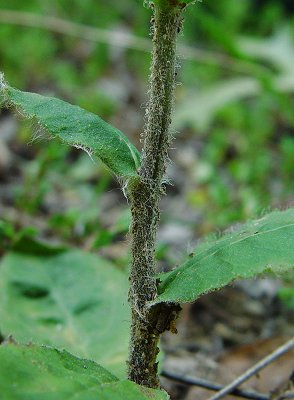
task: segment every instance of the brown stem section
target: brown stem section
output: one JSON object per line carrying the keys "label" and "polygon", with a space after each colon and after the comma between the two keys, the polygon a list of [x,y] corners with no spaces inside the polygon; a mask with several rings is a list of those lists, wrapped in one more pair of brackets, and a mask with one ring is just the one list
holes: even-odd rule
{"label": "brown stem section", "polygon": [[167,0],[163,5],[154,5],[154,15],[152,31],[153,37],[153,48],[150,81],[149,100],[146,112],[146,123],[144,131],[144,142],[142,164],[138,179],[129,184],[128,195],[131,203],[132,219],[131,233],[132,237],[132,266],[130,278],[130,288],[129,299],[132,311],[132,320],[128,378],[139,384],[155,388],[159,386],[156,358],[159,350],[157,346],[160,334],[168,329],[173,329],[173,321],[176,317],[180,307],[173,305],[159,305],[149,309],[147,303],[155,298],[157,294],[157,285],[155,275],[155,264],[154,253],[156,234],[159,217],[159,201],[164,190],[162,182],[166,170],[167,152],[170,141],[169,128],[173,102],[173,94],[175,82],[176,56],[176,38],[181,22],[181,8],[175,0]]}

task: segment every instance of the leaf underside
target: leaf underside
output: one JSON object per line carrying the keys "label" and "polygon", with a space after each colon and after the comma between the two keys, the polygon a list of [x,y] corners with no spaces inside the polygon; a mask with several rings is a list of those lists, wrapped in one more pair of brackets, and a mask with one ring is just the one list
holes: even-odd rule
{"label": "leaf underside", "polygon": [[5,85],[2,89],[2,94],[7,104],[13,106],[28,118],[35,118],[40,125],[51,135],[60,139],[67,144],[86,150],[91,156],[95,156],[102,160],[109,169],[118,176],[125,178],[137,175],[137,170],[140,165],[140,153],[130,142],[124,134],[114,127],[107,123],[98,116],[79,107],[58,99],[28,92],[24,92]]}
{"label": "leaf underside", "polygon": [[170,272],[164,273],[159,276],[161,281],[159,295],[151,305],[162,302],[171,302],[182,303],[195,301],[199,296],[222,287],[239,278],[252,278],[264,272],[271,271],[278,274],[286,270],[293,270],[294,266],[294,209],[289,209],[285,211],[275,211],[258,220],[250,222],[234,231],[229,232],[217,240],[205,242],[195,250],[195,255],[182,265]]}
{"label": "leaf underside", "polygon": [[4,257],[0,265],[0,333],[6,337],[11,334],[16,340],[22,343],[30,342],[64,348],[77,356],[94,360],[107,368],[113,373],[120,377],[126,377],[126,360],[128,352],[129,330],[129,308],[127,302],[128,283],[125,274],[118,270],[109,262],[101,258],[88,253],[77,250],[67,250],[56,254],[41,256],[23,253],[11,252]]}
{"label": "leaf underside", "polygon": [[134,400],[168,400],[168,395],[162,391],[143,388],[130,381],[121,381],[99,365],[92,361],[77,358],[66,352],[42,346],[31,345],[25,346],[11,343],[0,346],[0,378],[1,398],[8,400],[73,400],[119,400],[123,399]]}

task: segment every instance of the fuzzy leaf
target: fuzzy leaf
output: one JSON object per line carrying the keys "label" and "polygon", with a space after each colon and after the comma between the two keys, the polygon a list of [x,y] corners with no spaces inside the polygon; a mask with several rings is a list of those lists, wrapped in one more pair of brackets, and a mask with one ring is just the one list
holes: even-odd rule
{"label": "fuzzy leaf", "polygon": [[140,164],[140,153],[119,130],[105,122],[98,116],[79,107],[58,99],[28,92],[24,92],[7,86],[2,83],[0,97],[4,98],[7,104],[11,104],[24,114],[27,118],[35,118],[42,127],[50,134],[54,137],[58,137],[65,143],[79,147],[96,156],[102,160],[108,168],[118,176],[125,178],[137,175],[137,170]]}
{"label": "fuzzy leaf", "polygon": [[168,400],[168,395],[162,391],[143,388],[130,381],[120,381],[106,370],[99,365],[92,361],[77,358],[66,352],[50,348],[33,345],[25,346],[13,344],[8,344],[0,346],[0,375],[1,399],[14,400],[35,400],[39,399],[50,400],[56,399],[61,400],[119,400],[123,399],[134,400]]}
{"label": "fuzzy leaf", "polygon": [[120,377],[125,375],[129,336],[129,310],[127,302],[128,283],[125,275],[106,260],[88,253],[76,250],[69,250],[50,255],[48,253],[44,256],[30,254],[22,252],[11,252],[4,257],[0,265],[0,333],[6,337],[10,334],[18,341],[24,343],[31,341],[38,344],[43,344],[65,349],[77,356],[92,359],[98,362]]}
{"label": "fuzzy leaf", "polygon": [[226,234],[217,240],[204,243],[195,249],[195,255],[185,263],[174,270],[160,275],[160,294],[152,304],[163,302],[171,302],[182,303],[195,301],[201,295],[222,287],[239,278],[252,278],[264,272],[271,271],[275,273],[280,273],[294,268],[294,208],[281,212],[277,211],[269,214],[258,220],[250,222],[237,230]]}

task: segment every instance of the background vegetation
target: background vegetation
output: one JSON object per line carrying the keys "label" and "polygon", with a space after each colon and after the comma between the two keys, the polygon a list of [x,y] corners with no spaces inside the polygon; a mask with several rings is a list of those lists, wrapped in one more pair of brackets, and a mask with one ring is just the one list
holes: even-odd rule
{"label": "background vegetation", "polygon": [[[191,7],[181,42],[186,48],[180,47],[178,79],[181,84],[177,90],[175,129],[178,139],[175,150],[171,150],[171,157],[179,167],[179,172],[171,165],[169,174],[174,184],[169,193],[175,200],[180,190],[185,204],[167,217],[169,224],[189,227],[189,239],[262,213],[265,208],[283,207],[289,205],[293,191],[294,150],[292,96],[294,77],[292,70],[294,52],[292,47],[293,23],[289,16],[289,10],[284,2],[272,1],[263,2],[226,0],[218,3],[205,1],[198,7]],[[0,33],[2,45],[0,51],[1,67],[6,73],[6,79],[16,87],[58,96],[98,114],[113,123],[139,143],[149,61],[149,53],[129,48],[129,44],[117,46],[81,39],[76,27],[77,38],[50,30],[27,27],[5,23],[5,14],[1,19]],[[128,226],[113,227],[116,221],[105,221],[102,192],[106,189],[106,196],[110,197],[110,190],[114,190],[115,204],[123,207],[122,197],[116,190],[117,184],[111,180],[102,168],[98,169],[82,153],[65,147],[61,148],[54,142],[45,145],[40,132],[35,133],[36,140],[32,141],[31,126],[23,124],[16,128],[9,126],[7,135],[1,135],[1,144],[8,145],[11,164],[2,161],[5,171],[1,193],[2,201],[25,215],[48,220],[52,235],[83,244],[90,234],[97,235],[97,221],[104,228],[111,226],[114,234]],[[114,2],[110,8],[107,1],[73,1],[69,8],[66,1],[55,2],[30,0],[24,3],[17,0],[0,4],[1,9],[36,13],[41,17],[52,16],[85,25],[106,29],[110,39],[112,31],[148,38],[149,11],[141,7],[141,1],[132,2],[126,1]],[[112,237],[102,230],[88,245],[96,247],[106,244]],[[1,121],[8,122],[4,115]]]}
{"label": "background vegetation", "polygon": [[[183,34],[180,39],[178,81],[174,120],[175,148],[170,150],[171,161],[168,173],[172,185],[168,187],[168,196],[161,201],[163,211],[157,253],[160,269],[167,269],[184,260],[194,248],[201,236],[260,215],[269,209],[293,206],[294,150],[294,129],[293,96],[294,88],[293,5],[291,1],[223,0],[219,2],[204,0],[201,4],[188,10]],[[142,7],[142,1],[122,0],[118,1],[94,0],[73,1],[21,0],[0,1],[0,64],[6,79],[12,86],[62,98],[96,113],[119,128],[140,147],[150,57],[148,40],[150,11]],[[4,254],[14,240],[24,234],[91,250],[109,259],[121,269],[127,268],[129,257],[126,236],[130,221],[124,196],[115,180],[103,166],[93,162],[85,152],[48,140],[39,127],[27,122],[17,122],[9,110],[2,110],[0,116],[0,255]],[[278,289],[286,309],[294,306],[293,281],[291,277]],[[281,325],[266,333],[261,325],[259,312],[252,320],[248,341],[262,333],[264,337],[282,331]],[[230,287],[224,303],[236,303],[235,318],[247,301],[234,298],[235,294]],[[243,336],[228,337],[228,333],[220,332],[225,345],[245,341]],[[259,298],[258,286],[254,286],[251,295]],[[201,311],[205,299],[197,311],[200,320],[204,321]],[[285,311],[277,310],[289,321],[291,317]],[[206,335],[204,323],[200,335]]]}
{"label": "background vegetation", "polygon": [[[158,258],[162,260],[162,267],[181,261],[181,254],[192,250],[199,237],[210,232],[259,215],[270,208],[285,207],[293,204],[294,148],[292,94],[294,90],[293,9],[290,1],[243,1],[225,0],[221,2],[203,2],[200,6],[189,9],[184,31],[180,40],[178,80],[181,84],[177,89],[174,128],[177,137],[176,148],[170,151],[172,161],[169,170],[169,176],[173,185],[168,190],[168,198],[163,201],[164,214],[159,239]],[[0,61],[8,82],[21,89],[57,96],[98,114],[118,127],[140,146],[149,63],[148,38],[150,12],[142,7],[141,2],[117,1],[110,8],[107,1],[72,1],[70,8],[65,0],[57,2],[30,0],[26,2],[11,0],[8,4],[0,0]],[[128,257],[123,238],[128,229],[129,219],[124,200],[117,184],[102,167],[98,168],[85,153],[45,140],[39,128],[27,123],[17,124],[7,109],[1,113],[0,160],[0,187],[1,230],[6,238],[25,228],[42,236],[77,244],[85,248],[97,250],[111,258],[122,267],[126,266]],[[92,27],[91,40],[85,40],[87,27]],[[30,22],[29,12],[39,16]],[[64,20],[78,24],[68,28]],[[3,10],[15,10],[18,14],[9,14]],[[53,23],[47,20],[48,16],[55,18]],[[169,244],[174,246],[167,250]]]}
{"label": "background vegetation", "polygon": [[[170,154],[177,167],[171,162],[169,173],[173,186],[169,190],[160,237],[161,244],[157,255],[168,263],[178,261],[183,249],[189,252],[199,237],[217,229],[225,229],[228,225],[259,215],[269,208],[285,207],[293,203],[294,149],[292,95],[294,88],[294,75],[292,66],[294,61],[292,4],[285,1],[243,1],[225,0],[221,2],[204,1],[201,5],[189,9],[184,32],[180,40],[178,81],[182,84],[177,88],[176,99],[175,133],[178,139]],[[140,146],[139,139],[142,128],[149,63],[148,45],[135,39],[148,37],[150,12],[142,7],[141,2],[117,1],[110,8],[107,1],[73,1],[69,7],[67,1],[10,0],[9,4],[0,0],[0,34],[1,40],[0,61],[8,82],[21,89],[57,96],[99,114],[119,128]],[[128,227],[128,213],[124,211],[125,203],[117,184],[102,167],[98,169],[85,154],[54,142],[46,142],[41,132],[27,123],[16,124],[8,112],[2,111],[0,178],[1,182],[0,196],[1,216],[5,229],[17,230],[34,226],[41,235],[65,240],[92,249],[102,249],[123,266],[127,256],[121,244],[113,248],[113,241],[120,242]],[[73,25],[72,30],[74,36],[57,32],[67,29],[63,21],[56,20],[53,29],[46,29],[48,15],[94,28],[106,29],[104,37],[98,31],[94,40],[84,40],[84,31]],[[44,26],[44,29],[26,26],[27,14],[8,16],[2,11],[7,9],[40,16],[32,25]],[[117,46],[110,44],[113,32],[118,34]],[[133,37],[134,44],[123,40],[126,34]],[[168,244],[175,245],[172,251],[164,251]],[[110,252],[104,247],[112,244]]]}

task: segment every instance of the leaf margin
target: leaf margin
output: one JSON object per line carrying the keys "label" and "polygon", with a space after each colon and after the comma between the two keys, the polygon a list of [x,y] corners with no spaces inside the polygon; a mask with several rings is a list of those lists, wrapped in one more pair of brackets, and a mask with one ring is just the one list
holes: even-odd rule
{"label": "leaf margin", "polygon": [[[256,230],[250,235],[246,235],[246,230],[258,227],[255,224],[266,222],[266,219],[273,217],[273,219],[279,216],[285,217],[289,214],[292,219],[292,223],[288,225],[292,227],[291,233],[293,236],[292,240],[294,248],[294,208],[289,208],[289,209],[282,211],[277,210],[263,216],[256,220],[250,221],[242,225],[240,228],[233,232],[226,233],[215,241],[210,239],[201,243],[196,249],[196,254],[185,262],[173,270],[168,272],[159,274],[158,278],[160,281],[159,290],[159,294],[156,299],[149,303],[149,308],[159,303],[183,303],[192,302],[203,295],[219,289],[229,284],[238,279],[242,279],[253,278],[266,272],[272,272],[276,274],[279,274],[284,271],[294,269],[294,250],[291,254],[291,260],[283,267],[282,265],[274,266],[269,263],[262,267],[257,267],[263,270],[251,270],[248,276],[248,270],[246,270],[241,273],[234,273],[234,276],[224,282],[220,282],[219,284],[212,284],[199,292],[192,295],[183,294],[181,298],[179,294],[177,297],[171,293],[168,296],[167,292],[172,290],[171,288],[177,288],[179,283],[179,277],[185,268],[189,267],[193,268],[192,262],[200,264],[202,260],[201,257],[222,241],[228,240],[228,236],[231,234],[235,235],[239,234],[243,234],[245,240],[256,235]],[[204,269],[202,272],[202,276],[208,273]],[[286,223],[282,228],[288,229]],[[288,245],[291,249],[291,244],[289,239]],[[200,248],[200,253],[198,252]]]}
{"label": "leaf margin", "polygon": [[[4,378],[4,387],[1,386],[2,393],[8,394],[10,400],[22,398],[30,399],[42,394],[42,398],[55,398],[56,394],[60,400],[67,400],[72,392],[77,399],[81,400],[85,398],[90,399],[102,398],[105,399],[111,398],[120,399],[120,393],[130,393],[130,399],[146,400],[150,399],[159,400],[169,400],[168,394],[162,390],[151,389],[140,386],[133,382],[125,380],[120,380],[100,365],[93,361],[77,357],[64,350],[59,350],[53,347],[31,344],[19,344],[10,339],[10,341],[0,345],[0,372],[3,368],[7,373],[8,377]],[[10,364],[10,368],[17,363],[17,369],[12,372],[9,368],[9,355],[11,360]],[[47,389],[44,385],[42,379],[47,381]],[[31,373],[35,379],[28,379]],[[53,379],[53,385],[50,384],[50,379]],[[17,362],[20,358],[23,362]],[[17,382],[20,376],[21,380]],[[10,357],[9,352],[12,353]]]}
{"label": "leaf margin", "polygon": [[[77,105],[73,105],[65,101],[55,97],[45,96],[37,93],[21,91],[10,86],[4,81],[4,75],[0,70],[0,107],[6,106],[15,109],[28,119],[36,120],[40,126],[54,138],[58,137],[62,142],[84,150],[91,156],[91,152],[104,163],[109,170],[119,177],[126,179],[137,177],[141,161],[141,155],[139,151],[120,130],[105,121],[97,115],[82,108]],[[117,146],[123,146],[124,154],[120,154],[113,146],[113,150],[112,154],[107,149],[108,144],[105,139],[105,146],[106,150],[101,147],[95,148],[87,143],[88,138],[66,139],[62,132],[52,132],[52,127],[48,126],[33,110],[29,111],[30,105],[28,101],[25,107],[26,100],[20,101],[21,97],[33,100],[39,99],[41,105],[52,102],[52,108],[58,104],[62,107],[66,107],[72,113],[83,114],[83,119],[92,118],[97,125],[97,133],[103,128],[107,133],[111,135],[114,141]],[[86,127],[83,129],[86,131]]]}

